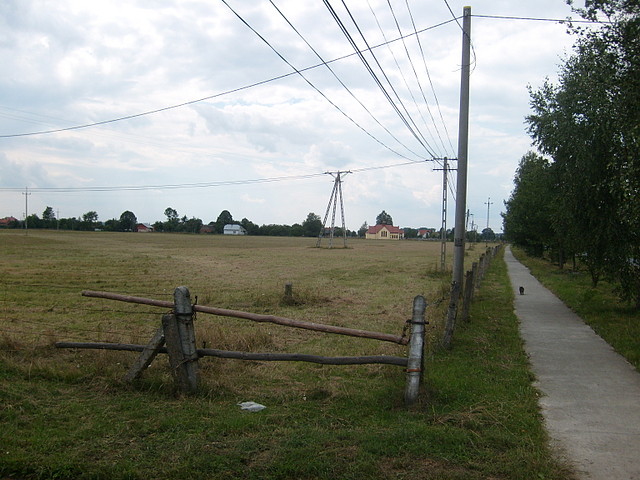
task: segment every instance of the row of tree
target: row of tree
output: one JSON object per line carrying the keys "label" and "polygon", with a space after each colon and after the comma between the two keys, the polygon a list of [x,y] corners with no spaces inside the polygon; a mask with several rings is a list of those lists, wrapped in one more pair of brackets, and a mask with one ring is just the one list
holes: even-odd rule
{"label": "row of tree", "polygon": [[[206,226],[202,220],[197,218],[184,216],[180,217],[175,209],[169,207],[164,210],[166,221],[158,221],[151,225],[155,231],[165,232],[199,233],[203,232],[222,234],[225,225],[232,224],[241,225],[249,235],[278,236],[296,236],[317,237],[322,228],[322,221],[318,215],[312,212],[308,214],[304,221],[290,225],[269,224],[260,226],[245,218],[240,221],[236,221],[228,210],[223,210],[214,221],[209,222]],[[98,214],[94,211],[90,211],[77,218],[56,218],[52,207],[47,206],[41,217],[35,214],[29,215],[26,220],[28,228],[36,229],[91,230],[135,232],[139,223],[135,214],[130,211],[124,211],[118,219],[112,219],[102,222],[98,220]],[[14,228],[24,228],[24,224],[17,220],[8,226]],[[335,235],[342,236],[342,229],[336,228]],[[353,236],[358,233],[347,230],[347,235]]]}
{"label": "row of tree", "polygon": [[604,15],[611,21],[598,30],[572,29],[577,36],[574,53],[562,65],[557,85],[548,81],[539,89],[530,91],[532,113],[527,117],[528,129],[539,152],[526,154],[521,161],[515,177],[515,187],[503,214],[505,236],[511,241],[526,248],[530,253],[540,255],[549,251],[562,266],[568,259],[578,259],[586,265],[594,286],[603,278],[615,281],[623,297],[634,300],[640,309],[640,4],[633,0],[592,0],[586,2],[586,9],[573,9],[587,19],[594,20]]}
{"label": "row of tree", "polygon": [[[236,221],[228,210],[223,210],[215,220],[205,225],[201,219],[184,216],[180,217],[175,209],[169,207],[164,210],[166,221],[158,221],[150,225],[157,232],[192,233],[209,233],[222,234],[225,225],[232,224],[241,225],[249,235],[280,236],[317,237],[322,228],[322,221],[318,215],[311,211],[303,222],[291,225],[269,224],[260,226],[245,218],[240,221]],[[94,211],[90,211],[84,214],[79,218],[56,218],[53,208],[48,206],[44,211],[41,218],[34,213],[27,218],[27,227],[41,229],[83,230],[87,231],[94,230],[128,232],[133,232],[137,231],[138,221],[136,215],[128,210],[122,213],[119,219],[112,219],[102,222],[98,220],[98,214]],[[471,242],[478,241],[493,241],[497,238],[492,229],[485,229],[480,233],[472,231],[467,232],[467,240]],[[347,236],[364,238],[369,225],[365,221],[357,231],[347,230]],[[392,217],[383,210],[376,218],[376,224],[393,225]],[[404,237],[408,239],[419,237],[419,229],[404,227]],[[433,230],[427,238],[435,240],[442,238],[440,231]],[[454,232],[453,228],[446,231],[446,239],[453,242]],[[343,234],[342,227],[336,227],[333,235],[340,238]],[[16,221],[9,227],[16,228],[24,228],[20,221]]]}

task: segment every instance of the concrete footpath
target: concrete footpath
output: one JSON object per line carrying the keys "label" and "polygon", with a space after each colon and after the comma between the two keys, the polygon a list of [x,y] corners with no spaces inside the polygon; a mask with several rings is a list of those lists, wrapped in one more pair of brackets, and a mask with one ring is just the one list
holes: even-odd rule
{"label": "concrete footpath", "polygon": [[[640,480],[640,374],[575,314],[530,274],[528,269],[516,260],[508,247],[505,252],[505,259],[515,295],[515,311],[521,323],[520,331],[537,381],[536,386],[543,394],[540,401],[548,432],[555,446],[576,470],[580,479],[607,480]],[[519,294],[519,286],[524,287],[524,295]]]}

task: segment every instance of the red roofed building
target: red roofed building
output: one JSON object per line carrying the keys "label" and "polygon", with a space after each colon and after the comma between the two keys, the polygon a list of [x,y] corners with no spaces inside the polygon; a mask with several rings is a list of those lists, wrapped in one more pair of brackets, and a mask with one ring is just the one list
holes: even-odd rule
{"label": "red roofed building", "polygon": [[366,239],[383,239],[387,240],[391,239],[395,240],[404,239],[404,231],[398,227],[390,225],[379,224],[374,226],[369,227],[365,235]]}
{"label": "red roofed building", "polygon": [[5,217],[1,219],[0,220],[0,227],[10,227],[18,221],[15,217],[11,216],[7,217]]}

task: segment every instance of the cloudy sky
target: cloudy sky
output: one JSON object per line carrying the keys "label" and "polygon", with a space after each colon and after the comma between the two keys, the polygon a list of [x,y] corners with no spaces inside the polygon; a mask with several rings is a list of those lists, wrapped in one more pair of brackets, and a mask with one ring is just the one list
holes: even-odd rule
{"label": "cloudy sky", "polygon": [[[443,176],[438,158],[456,158],[462,33],[448,6],[458,18],[470,2],[473,15],[563,19],[572,14],[563,0],[478,0],[474,2],[435,0],[365,0],[331,1],[267,0],[126,0],[3,0],[0,4],[0,58],[3,73],[0,79],[0,216],[24,217],[26,198],[29,212],[40,215],[48,205],[62,217],[77,217],[93,209],[103,222],[131,209],[143,223],[165,219],[163,212],[169,206],[182,215],[213,222],[222,210],[229,210],[237,221],[245,217],[257,224],[301,223],[311,211],[323,217],[333,189],[333,176],[324,172],[344,171],[342,187],[347,228],[358,229],[365,221],[374,225],[377,214],[386,209],[397,225],[405,227],[440,227]],[[547,76],[554,79],[563,57],[570,52],[573,38],[566,34],[566,26],[552,22],[474,17],[472,21],[473,57],[471,88],[468,207],[481,231],[487,224],[487,201],[491,198],[489,226],[500,232],[503,201],[508,198],[519,159],[532,147],[523,122],[529,111],[527,85],[540,86]],[[359,50],[372,49],[363,55],[388,98],[371,75],[331,12],[331,8]],[[455,177],[452,173],[449,201],[449,228],[454,224]],[[73,128],[122,118],[131,118],[77,129]]]}

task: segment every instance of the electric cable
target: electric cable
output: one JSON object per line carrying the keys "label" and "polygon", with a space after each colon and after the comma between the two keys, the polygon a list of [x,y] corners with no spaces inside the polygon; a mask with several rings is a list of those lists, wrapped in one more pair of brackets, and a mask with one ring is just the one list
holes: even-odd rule
{"label": "electric cable", "polygon": [[[449,5],[448,0],[443,0],[452,16],[455,20],[460,29],[466,37],[467,35],[463,27],[458,20],[462,17],[457,17]],[[474,67],[470,69],[470,73],[474,73],[473,72],[477,63],[477,58],[474,45],[472,40],[473,39],[469,38],[469,43],[471,47],[471,50],[473,54],[473,60],[471,61],[470,68],[472,64]]]}
{"label": "electric cable", "polygon": [[[396,90],[388,76],[385,72],[377,57],[374,52],[369,49],[369,52],[396,98],[406,115],[406,117],[402,115],[403,119],[407,119],[412,124],[414,128],[412,128],[403,120],[409,129],[416,138],[430,154],[433,158],[438,156],[434,153],[433,148],[426,140]],[[347,5],[345,0],[341,0],[344,7],[348,15],[363,41],[368,48],[369,44],[364,34]],[[364,59],[364,55],[362,55],[360,60]],[[391,103],[397,108],[395,102]],[[375,79],[379,78],[374,73]],[[325,0],[325,4],[327,4],[329,0]],[[351,37],[351,35],[347,32],[348,36]],[[421,137],[424,143],[420,141]],[[373,72],[372,68],[369,72]],[[417,134],[419,134],[419,139]]]}
{"label": "electric cable", "polygon": [[[423,62],[424,67],[431,89],[442,124],[443,125],[448,142],[451,149],[452,156],[455,156],[455,149],[452,143],[450,134],[449,133],[443,116],[442,111],[429,69],[427,65],[426,56],[420,39],[420,35],[417,34],[417,27],[408,0],[405,0],[407,10],[413,29],[416,34],[415,37]],[[434,124],[437,130],[437,122],[434,121]],[[425,98],[425,102],[428,103]],[[438,133],[440,137],[439,130]]]}
{"label": "electric cable", "polygon": [[344,116],[364,133],[379,144],[388,150],[403,158],[409,159],[404,155],[390,147],[374,136],[360,125],[350,116],[331,100],[292,64],[269,42],[229,5],[226,0],[221,0],[242,23],[246,26],[264,42],[273,52],[291,68],[311,87]]}
{"label": "electric cable", "polygon": [[[73,126],[32,132],[26,132],[11,134],[0,134],[0,138],[12,138],[42,135],[82,129],[109,124],[150,115],[199,103],[267,84],[276,81],[284,79],[299,74],[294,71],[221,92],[196,99],[151,110],[95,122],[82,124],[78,124]],[[328,64],[338,62],[359,54],[361,52],[353,52],[322,63],[306,67],[299,70],[301,72],[305,72],[322,66],[326,63]],[[455,21],[455,19],[449,19],[419,30],[416,32],[408,34],[407,37],[420,34],[446,25]],[[378,44],[369,48],[374,49],[381,48],[385,44]],[[397,38],[390,41],[389,43],[393,43],[402,39]]]}
{"label": "electric cable", "polygon": [[[224,186],[247,185],[278,182],[283,181],[300,180],[323,177],[327,172],[286,176],[255,179],[236,180],[211,182],[193,183],[154,185],[114,186],[72,187],[29,187],[29,192],[37,193],[39,192],[58,193],[95,192],[140,191],[153,190],[166,190],[201,188],[212,188]],[[414,164],[420,164],[426,161],[433,161],[430,159],[425,160],[410,160],[403,163],[369,167],[365,167],[361,169],[351,169],[352,172],[389,168]],[[19,192],[25,189],[23,187],[0,187],[0,192]]]}
{"label": "electric cable", "polygon": [[[411,133],[432,157],[437,157],[420,138],[416,131],[412,128],[407,119],[402,113],[397,105],[378,77],[360,49],[358,47],[353,38],[333,7],[328,0],[322,0],[339,27],[355,51],[368,72],[374,81],[394,110]],[[363,35],[362,36],[367,47],[364,51],[369,50],[373,57],[376,58]],[[352,20],[358,29],[359,28],[352,16]]]}
{"label": "electric cable", "polygon": [[269,0],[272,5],[276,10],[293,30],[299,36],[318,58],[327,69],[331,72],[334,77],[346,91],[350,94],[353,99],[357,101],[373,120],[389,134],[396,141],[410,152],[419,157],[421,156],[412,150],[396,137],[388,128],[383,125],[352,91],[340,78],[328,62],[326,62],[318,52],[289,20],[284,14],[275,4],[273,0]]}
{"label": "electric cable", "polygon": [[[415,97],[404,72],[399,63],[398,59],[390,45],[387,44],[388,51],[393,59],[398,71],[411,98],[426,128],[426,130],[431,138],[435,139],[419,105]],[[384,40],[387,41],[387,37],[376,13],[369,0],[366,0],[380,32]],[[418,88],[422,91],[421,85],[411,57],[406,46],[406,43],[403,41],[405,53],[414,73]],[[400,36],[402,33],[393,9],[389,1],[388,2],[389,6]],[[428,111],[429,110],[429,106],[423,93],[423,98]],[[421,136],[426,143],[427,141],[421,133]]]}

